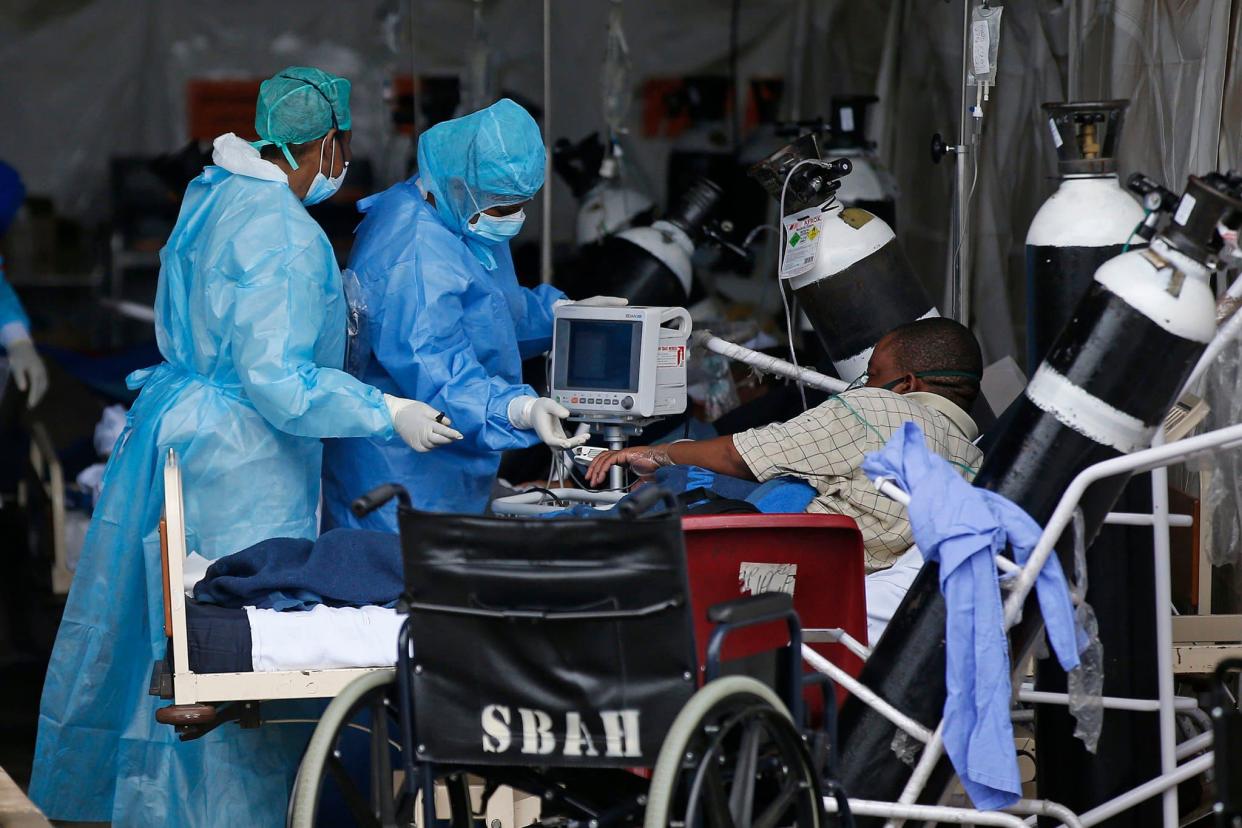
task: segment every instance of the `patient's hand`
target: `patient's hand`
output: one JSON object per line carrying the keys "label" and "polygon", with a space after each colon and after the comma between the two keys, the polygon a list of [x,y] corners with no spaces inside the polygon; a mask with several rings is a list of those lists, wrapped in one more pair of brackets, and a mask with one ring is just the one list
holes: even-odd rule
{"label": "patient's hand", "polygon": [[640,475],[650,475],[659,468],[673,464],[666,446],[641,446],[606,452],[596,457],[589,467],[586,474],[588,483],[594,487],[598,487],[606,480],[609,469],[615,465],[628,465],[632,470]]}

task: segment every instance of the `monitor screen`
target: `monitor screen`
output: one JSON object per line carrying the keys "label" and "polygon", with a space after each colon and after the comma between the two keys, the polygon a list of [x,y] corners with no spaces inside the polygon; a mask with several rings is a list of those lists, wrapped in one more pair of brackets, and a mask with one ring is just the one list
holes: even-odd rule
{"label": "monitor screen", "polygon": [[572,389],[637,392],[637,371],[642,327],[640,322],[574,319],[569,326],[565,387]]}

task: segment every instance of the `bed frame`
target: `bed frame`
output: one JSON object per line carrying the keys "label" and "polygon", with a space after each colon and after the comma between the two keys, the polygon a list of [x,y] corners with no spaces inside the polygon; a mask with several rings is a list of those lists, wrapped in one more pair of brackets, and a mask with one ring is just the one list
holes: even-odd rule
{"label": "bed frame", "polygon": [[225,721],[239,720],[244,726],[258,726],[258,705],[261,701],[334,697],[353,680],[373,672],[394,672],[392,667],[228,673],[195,673],[189,667],[183,567],[187,549],[181,468],[175,450],[169,448],[164,465],[164,515],[160,523],[161,550],[164,599],[164,632],[169,641],[168,656],[156,664],[150,692],[174,703],[156,710],[157,721],[177,727],[183,739],[197,738]]}

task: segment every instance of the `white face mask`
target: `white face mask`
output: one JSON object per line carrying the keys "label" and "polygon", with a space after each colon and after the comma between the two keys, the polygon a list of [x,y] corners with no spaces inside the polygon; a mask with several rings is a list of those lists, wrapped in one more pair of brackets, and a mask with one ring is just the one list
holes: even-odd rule
{"label": "white face mask", "polygon": [[[334,177],[325,176],[323,169],[323,153],[324,147],[322,142],[319,169],[306,195],[302,200],[303,205],[310,206],[319,203],[329,198],[337,192],[342,185],[349,167],[349,161],[344,161],[341,175]],[[336,139],[334,135],[332,147],[332,153],[328,168],[329,173],[335,164]],[[326,143],[326,136],[323,142]]]}

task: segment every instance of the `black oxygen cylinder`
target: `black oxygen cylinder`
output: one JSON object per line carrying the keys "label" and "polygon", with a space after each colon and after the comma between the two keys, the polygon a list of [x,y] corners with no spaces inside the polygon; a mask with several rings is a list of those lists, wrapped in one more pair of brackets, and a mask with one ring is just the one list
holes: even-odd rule
{"label": "black oxygen cylinder", "polygon": [[583,298],[593,295],[606,295],[626,298],[631,305],[662,306],[683,306],[689,303],[692,290],[693,265],[691,259],[704,227],[723,196],[720,187],[710,180],[700,179],[681,196],[666,216],[649,226],[628,228],[595,244],[584,247],[559,286],[572,298]]}
{"label": "black oxygen cylinder", "polygon": [[[1215,225],[1224,218],[1236,225],[1242,216],[1237,179],[1213,174],[1202,179],[1192,177],[1169,227],[1150,249],[1127,252],[1098,269],[1091,285],[1025,392],[1006,414],[1007,425],[986,458],[974,484],[1001,493],[1025,509],[1038,523],[1045,524],[1068,485],[1087,465],[1147,446],[1215,329],[1214,302],[1206,264],[1220,247]],[[915,580],[863,670],[860,680],[896,707],[932,729],[940,719],[945,701],[945,608],[938,584],[938,565],[928,563]],[[842,781],[850,797],[895,801],[912,772],[891,750],[895,728],[884,718],[851,697],[841,711]],[[1126,481],[1114,478],[1092,486],[1082,504],[1089,544]],[[1011,631],[1012,666],[1017,667],[1029,652],[1042,626],[1033,595],[1022,623]],[[925,792],[937,799],[952,770],[944,759]],[[1059,547],[1064,570],[1073,574],[1072,554]]]}
{"label": "black oxygen cylinder", "polygon": [[892,229],[883,219],[860,207],[843,207],[836,197],[842,179],[855,169],[849,158],[823,162],[815,134],[808,134],[751,168],[750,173],[781,204],[783,256],[780,278],[786,282],[832,361],[838,376],[849,382],[866,371],[872,348],[884,335],[900,325],[939,314],[919,280]]}
{"label": "black oxygen cylinder", "polygon": [[1048,127],[1058,155],[1059,187],[1034,216],[1026,240],[1027,318],[1027,366],[1030,371],[1040,363],[1088,287],[1097,268],[1120,253],[1144,218],[1142,207],[1118,183],[1116,153],[1128,100],[1095,102],[1044,103]]}
{"label": "black oxygen cylinder", "polygon": [[[1133,196],[1118,184],[1116,154],[1128,101],[1044,103],[1048,129],[1058,154],[1059,187],[1034,216],[1026,240],[1028,366],[1039,366],[1088,289],[1098,268],[1124,251],[1133,238],[1135,248],[1145,246],[1147,240],[1134,234],[1144,221],[1144,212]],[[1156,633],[1150,598],[1155,586],[1152,533],[1142,527],[1104,527],[1094,542],[1088,568],[1088,601],[1096,610],[1104,656],[1104,693],[1113,696],[1153,698],[1157,690]],[[1149,714],[1114,710],[1104,712],[1103,726],[1095,757],[1088,754],[1074,735],[1074,723],[1065,707],[1046,705],[1036,709],[1037,777],[1047,797],[1079,809],[1083,803],[1104,801],[1159,774],[1159,755],[1145,748],[1159,739],[1158,718]],[[1117,509],[1133,512],[1151,511],[1150,475],[1133,478],[1117,496]],[[1053,658],[1037,662],[1037,689],[1064,693],[1067,677]],[[1126,815],[1127,820],[1141,824],[1159,821],[1159,801],[1153,799]]]}

